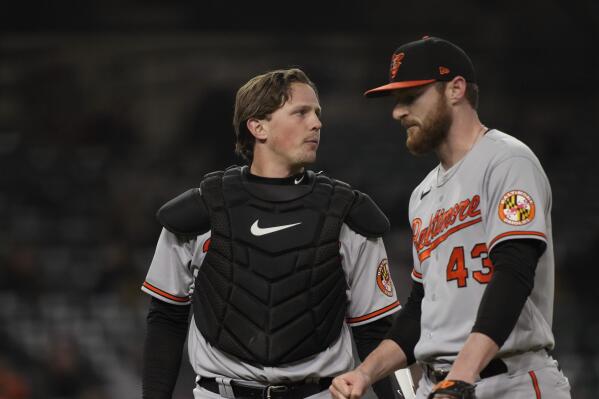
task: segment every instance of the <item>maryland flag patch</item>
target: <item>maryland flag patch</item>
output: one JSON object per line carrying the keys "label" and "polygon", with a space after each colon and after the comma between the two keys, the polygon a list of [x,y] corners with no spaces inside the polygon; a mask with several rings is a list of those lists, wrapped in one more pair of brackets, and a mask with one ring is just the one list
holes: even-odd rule
{"label": "maryland flag patch", "polygon": [[380,263],[377,269],[376,277],[376,281],[377,285],[382,292],[386,295],[390,297],[393,295],[393,283],[389,272],[388,263],[388,259],[383,259]]}
{"label": "maryland flag patch", "polygon": [[503,195],[498,208],[498,213],[499,217],[504,223],[517,226],[528,224],[533,220],[535,213],[535,204],[531,196],[526,193],[526,192],[518,190],[512,190]]}

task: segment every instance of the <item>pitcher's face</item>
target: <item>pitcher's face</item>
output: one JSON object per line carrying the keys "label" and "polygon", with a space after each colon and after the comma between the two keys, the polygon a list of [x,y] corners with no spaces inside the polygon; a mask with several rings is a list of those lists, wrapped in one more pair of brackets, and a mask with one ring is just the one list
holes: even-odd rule
{"label": "pitcher's face", "polygon": [[451,110],[443,92],[439,91],[434,83],[425,86],[398,90],[394,92],[396,102],[393,112],[393,118],[400,122],[407,132],[406,145],[410,152],[416,155],[425,154],[436,149],[447,136],[453,121]]}

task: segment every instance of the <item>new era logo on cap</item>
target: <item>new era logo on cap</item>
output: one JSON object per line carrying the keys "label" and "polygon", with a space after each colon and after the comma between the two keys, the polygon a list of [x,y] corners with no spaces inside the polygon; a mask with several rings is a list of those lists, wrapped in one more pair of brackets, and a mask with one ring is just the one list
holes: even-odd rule
{"label": "new era logo on cap", "polygon": [[434,37],[425,36],[423,39],[405,44],[396,49],[391,58],[389,73],[390,80],[388,84],[369,90],[364,95],[368,97],[372,97],[388,95],[391,91],[399,89],[419,86],[438,81],[449,81],[458,76],[462,76],[467,82],[476,83],[474,67],[470,59],[463,50],[454,44],[446,40]]}

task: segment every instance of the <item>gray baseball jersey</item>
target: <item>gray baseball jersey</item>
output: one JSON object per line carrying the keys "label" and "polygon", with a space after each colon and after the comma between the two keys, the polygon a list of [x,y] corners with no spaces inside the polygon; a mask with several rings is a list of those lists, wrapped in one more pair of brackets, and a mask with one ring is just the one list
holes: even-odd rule
{"label": "gray baseball jersey", "polygon": [[551,189],[547,178],[537,158],[527,146],[513,137],[496,130],[491,130],[484,135],[461,161],[445,172],[439,164],[417,187],[412,194],[409,206],[409,217],[412,225],[414,267],[411,278],[424,284],[425,296],[422,302],[421,335],[415,350],[415,358],[424,362],[453,361],[464,344],[474,324],[481,298],[493,272],[493,266],[487,254],[493,247],[504,240],[530,238],[544,241],[547,246],[537,265],[533,291],[527,300],[515,327],[499,351],[497,357],[543,348],[553,348],[554,340],[551,329],[554,285],[554,261],[550,213],[551,207]]}
{"label": "gray baseball jersey", "polygon": [[[369,239],[351,230],[347,225],[343,224],[340,234],[340,253],[347,286],[348,307],[346,320],[339,338],[326,350],[303,361],[282,365],[278,367],[257,367],[232,357],[209,344],[198,330],[194,321],[190,323],[188,339],[189,358],[195,372],[202,377],[221,377],[262,382],[298,381],[311,377],[325,377],[334,376],[349,370],[354,366],[352,351],[352,344],[349,327],[365,324],[389,315],[397,311],[400,307],[389,271],[386,252],[382,238]],[[158,299],[173,304],[185,305],[190,303],[196,274],[201,266],[210,242],[210,232],[201,235],[189,240],[184,240],[164,229],[163,229],[142,290]]]}

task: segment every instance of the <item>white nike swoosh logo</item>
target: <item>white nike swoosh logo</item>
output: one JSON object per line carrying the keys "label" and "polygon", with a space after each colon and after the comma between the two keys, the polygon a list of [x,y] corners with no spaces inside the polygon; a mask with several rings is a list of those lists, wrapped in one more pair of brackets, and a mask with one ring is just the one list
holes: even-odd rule
{"label": "white nike swoosh logo", "polygon": [[298,184],[303,180],[304,176],[303,174],[298,180],[297,177],[294,181],[294,183],[297,185]]}
{"label": "white nike swoosh logo", "polygon": [[258,225],[259,220],[257,219],[252,225],[250,230],[253,235],[257,236],[261,236],[279,231],[298,225],[302,223],[302,222],[295,223],[286,225],[277,226],[265,228],[260,228]]}

